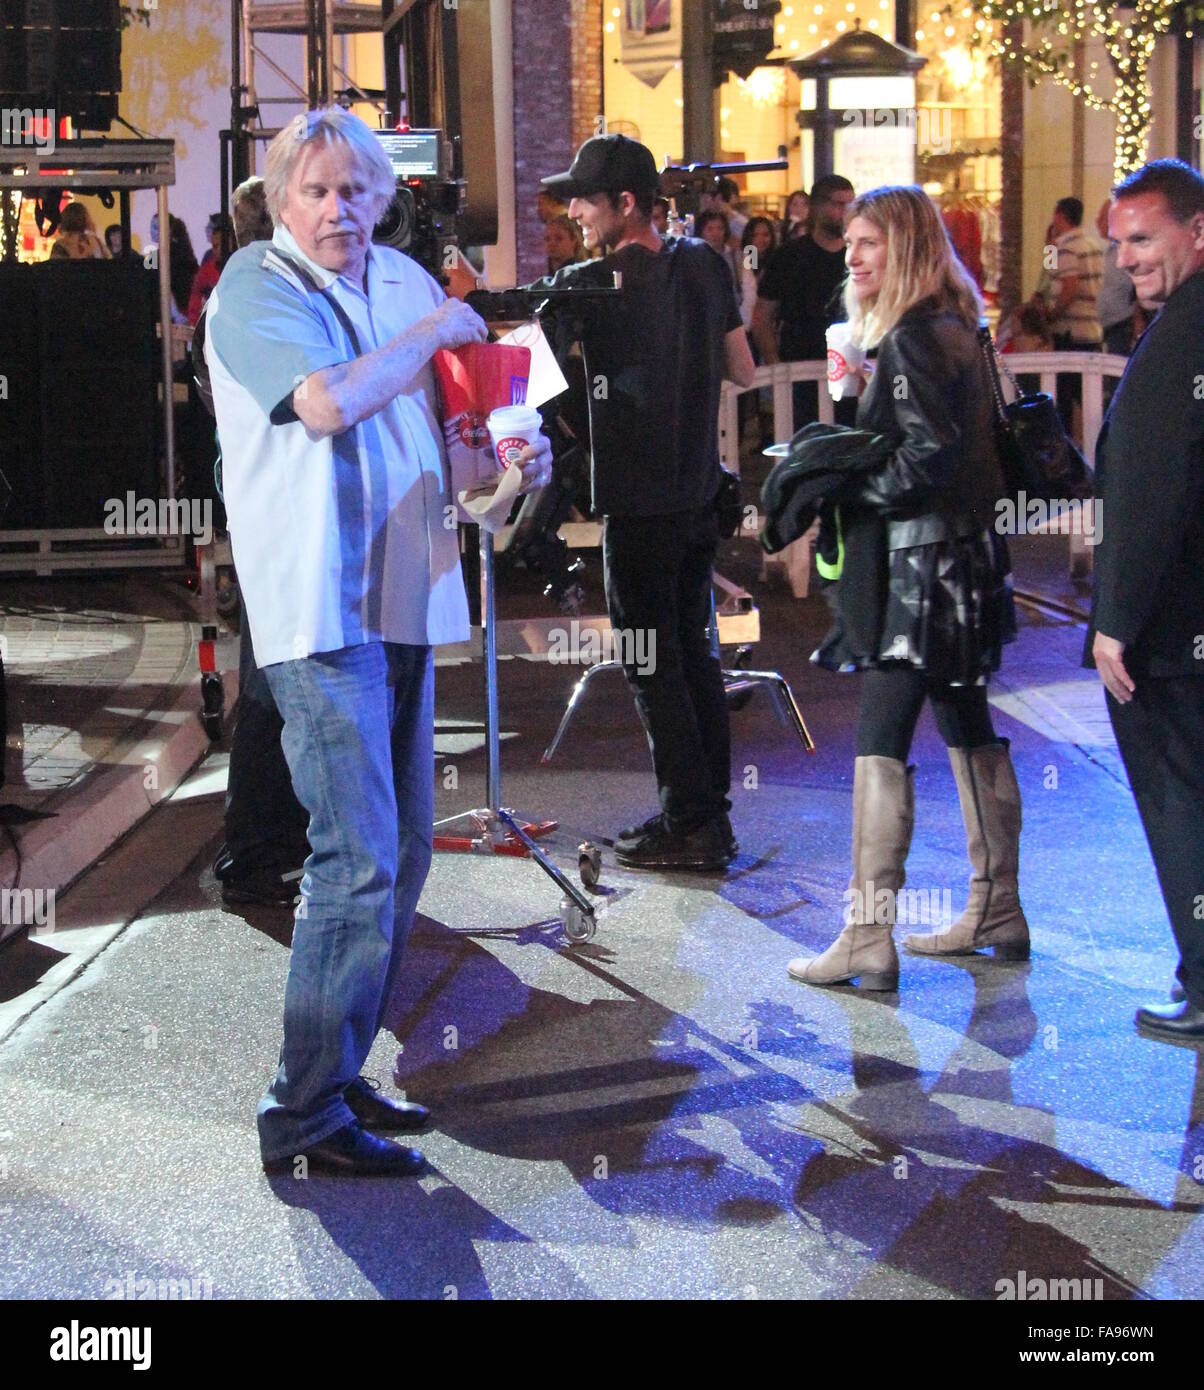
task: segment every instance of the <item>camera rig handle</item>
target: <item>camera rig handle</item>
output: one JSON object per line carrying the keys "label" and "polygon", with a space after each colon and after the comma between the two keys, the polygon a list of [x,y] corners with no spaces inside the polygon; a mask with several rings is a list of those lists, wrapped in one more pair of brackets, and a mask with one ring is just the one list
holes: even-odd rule
{"label": "camera rig handle", "polygon": [[729,175],[756,172],[780,172],[788,169],[787,149],[780,144],[776,160],[748,162],[697,163],[689,165],[674,165],[667,163],[660,171],[661,195],[676,201],[678,213],[697,213],[702,194],[714,191],[720,179]]}
{"label": "camera rig handle", "polygon": [[622,274],[616,271],[613,275],[613,285],[569,285],[554,287],[524,287],[498,291],[475,291],[467,297],[467,301],[485,321],[502,322],[520,322],[537,317],[549,308],[570,308],[574,305],[616,297],[622,293]]}

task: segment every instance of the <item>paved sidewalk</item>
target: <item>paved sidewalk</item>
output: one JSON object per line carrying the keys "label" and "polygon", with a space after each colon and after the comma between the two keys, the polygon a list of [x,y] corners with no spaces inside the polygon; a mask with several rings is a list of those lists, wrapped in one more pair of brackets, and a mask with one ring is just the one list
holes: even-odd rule
{"label": "paved sidewalk", "polygon": [[[765,632],[755,664],[781,669],[792,683],[819,746],[809,758],[759,695],[733,718],[734,819],[743,850],[727,875],[643,875],[603,864],[606,911],[589,946],[566,949],[557,922],[558,893],[528,860],[437,854],[396,996],[365,1070],[435,1108],[437,1127],[421,1141],[432,1170],[415,1183],[268,1180],[259,1169],[253,1110],[277,1054],[290,925],[286,915],[222,912],[210,865],[221,830],[224,757],[216,752],[63,900],[59,931],[0,948],[21,1019],[0,1024],[0,1204],[11,1258],[0,1269],[0,1297],[102,1297],[115,1279],[184,1280],[213,1298],[684,1297],[993,1298],[1023,1277],[1079,1281],[1094,1299],[1204,1296],[1204,1075],[1198,1054],[1134,1036],[1133,1007],[1166,994],[1174,952],[1131,794],[1106,767],[1099,681],[1078,666],[1079,626],[1029,610],[993,697],[1024,793],[1022,886],[1035,946],[1031,965],[904,958],[897,996],[806,989],[786,977],[785,961],[831,942],[847,880],[856,682],[808,666],[807,655],[827,624],[822,601],[760,590]],[[514,659],[499,669],[505,802],[561,824],[546,845],[566,865],[576,845],[647,813],[652,784],[642,734],[620,678],[600,677],[550,767],[539,760],[577,672]],[[923,899],[964,901],[967,870],[961,817],[945,750],[926,714],[915,739],[917,817],[907,885]],[[436,787],[441,815],[479,804],[482,779],[480,666],[444,666],[437,677]],[[87,969],[57,954],[90,937],[110,943]],[[727,551],[723,569],[748,584],[755,555]],[[1059,561],[1053,550],[1021,565],[1028,577]]]}
{"label": "paved sidewalk", "polygon": [[[8,724],[0,802],[8,832],[0,849],[0,881],[7,890],[57,894],[70,884],[169,792],[209,746],[196,714],[201,705],[197,644],[200,634],[193,599],[181,583],[148,576],[6,580],[0,588],[0,649],[6,673]],[[12,933],[17,899],[0,900],[0,939]],[[221,652],[223,666],[232,660],[228,641]]]}

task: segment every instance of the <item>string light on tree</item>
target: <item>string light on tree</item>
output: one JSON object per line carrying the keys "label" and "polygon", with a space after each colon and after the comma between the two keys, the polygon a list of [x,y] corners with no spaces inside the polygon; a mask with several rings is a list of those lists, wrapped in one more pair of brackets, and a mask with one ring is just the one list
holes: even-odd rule
{"label": "string light on tree", "polygon": [[[996,28],[976,28],[974,42],[987,44],[991,52],[1005,61],[1022,61],[1034,82],[1041,76],[1052,78],[1091,108],[1115,114],[1114,174],[1118,181],[1145,162],[1152,119],[1149,82],[1149,69],[1157,37],[1171,31],[1178,17],[1195,8],[1178,0],[1138,0],[1123,7],[1077,0],[985,0],[974,8]],[[1113,92],[1108,98],[1079,76],[1074,63],[1074,46],[1091,38],[1102,43],[1112,69]],[[1036,46],[1016,44],[1004,31],[1009,24],[1026,21],[1038,28],[1054,25],[1060,40],[1056,45],[1045,33]]]}

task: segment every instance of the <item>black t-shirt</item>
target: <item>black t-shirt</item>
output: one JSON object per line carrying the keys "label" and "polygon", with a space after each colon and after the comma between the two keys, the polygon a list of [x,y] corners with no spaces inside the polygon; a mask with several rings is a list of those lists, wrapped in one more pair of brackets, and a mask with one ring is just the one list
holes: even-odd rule
{"label": "black t-shirt", "polygon": [[770,259],[758,291],[758,298],[778,302],[781,327],[780,356],[783,361],[822,360],[826,358],[825,328],[845,317],[838,292],[845,278],[846,268],[844,251],[827,252],[808,235],[785,243]]}
{"label": "black t-shirt", "polygon": [[719,484],[718,409],[724,372],[726,334],[743,326],[730,272],[724,259],[702,240],[669,237],[659,253],[635,244],[595,261],[569,266],[536,285],[611,284],[614,271],[623,274],[621,297],[548,310],[543,318],[569,316],[579,321],[589,401],[593,507],[603,515],[654,516],[700,508],[713,500]]}

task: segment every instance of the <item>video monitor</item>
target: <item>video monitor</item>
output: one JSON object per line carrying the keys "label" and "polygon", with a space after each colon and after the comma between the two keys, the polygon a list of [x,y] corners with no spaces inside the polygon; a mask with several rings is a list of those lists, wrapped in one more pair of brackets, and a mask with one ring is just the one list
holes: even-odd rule
{"label": "video monitor", "polygon": [[441,131],[434,129],[401,131],[378,130],[374,132],[380,141],[397,178],[402,179],[425,178],[436,179],[440,177],[440,145]]}

